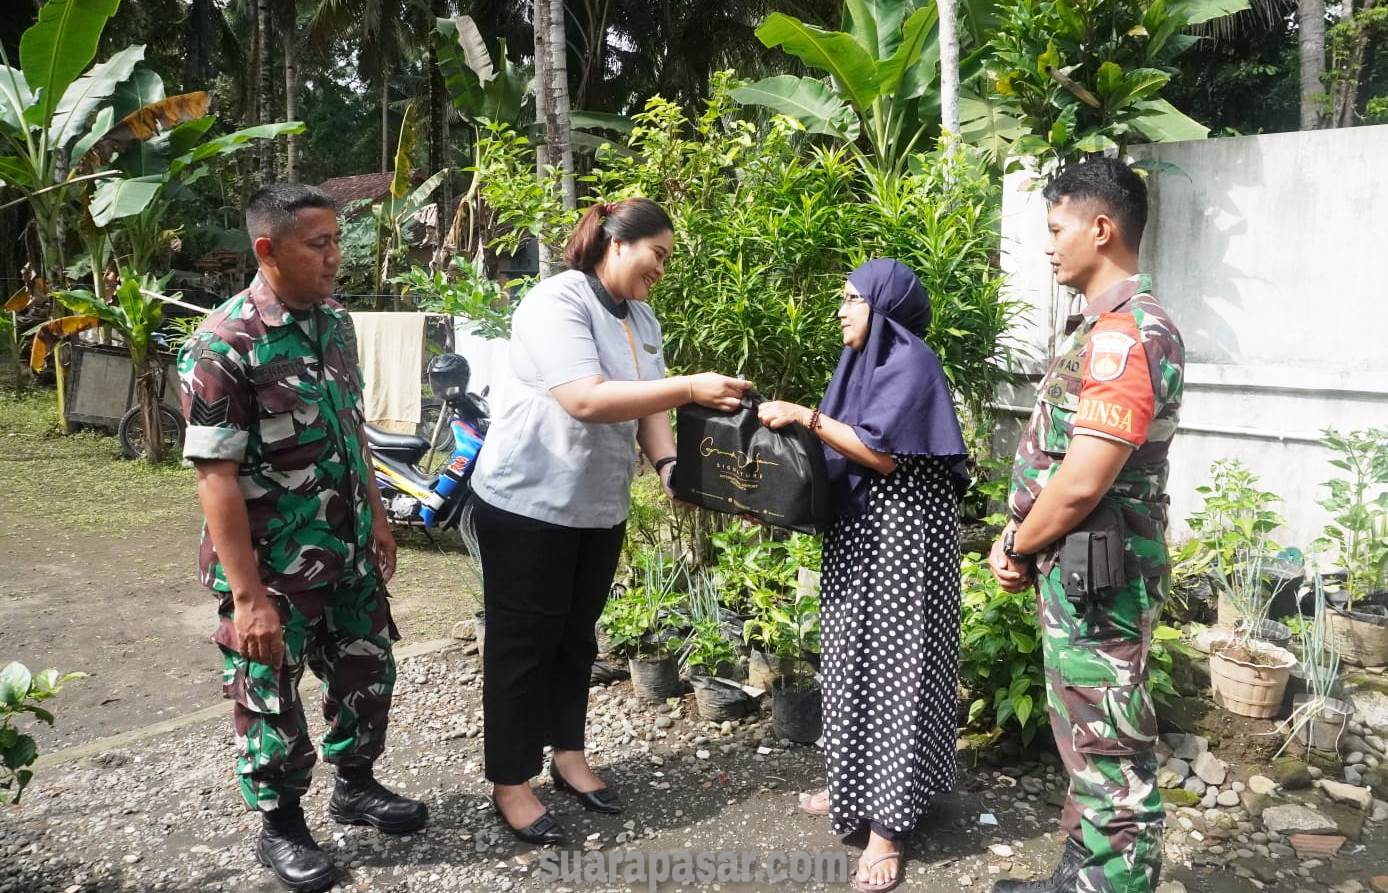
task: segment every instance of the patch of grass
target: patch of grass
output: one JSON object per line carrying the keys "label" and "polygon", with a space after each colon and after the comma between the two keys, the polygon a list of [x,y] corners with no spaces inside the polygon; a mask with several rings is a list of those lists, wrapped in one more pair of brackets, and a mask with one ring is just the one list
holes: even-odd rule
{"label": "patch of grass", "polygon": [[[67,436],[60,435],[54,391],[33,387],[21,395],[0,388],[0,485],[6,514],[39,536],[53,537],[53,530],[79,537],[102,537],[126,540],[146,540],[179,531],[195,531],[201,522],[194,471],[172,458],[156,466],[123,458],[116,437],[90,430]],[[432,543],[421,531],[397,529],[398,573],[389,586],[408,637],[413,640],[447,637],[453,622],[473,615],[482,602],[474,558],[467,555],[456,532],[435,532]],[[193,555],[179,556],[187,560],[190,574]]]}
{"label": "patch of grass", "polygon": [[182,467],[176,457],[158,465],[123,459],[116,437],[89,430],[68,436],[60,435],[54,393],[47,389],[30,389],[22,395],[0,390],[0,481],[9,514],[15,519],[51,517],[79,532],[117,532],[183,521],[197,502],[193,469]]}
{"label": "patch of grass", "polygon": [[456,621],[472,617],[483,605],[476,560],[466,553],[456,532],[434,532],[432,544],[420,529],[398,529],[394,531],[398,548],[397,573],[389,585],[391,596],[402,616],[396,616],[403,634],[412,640],[445,639]]}

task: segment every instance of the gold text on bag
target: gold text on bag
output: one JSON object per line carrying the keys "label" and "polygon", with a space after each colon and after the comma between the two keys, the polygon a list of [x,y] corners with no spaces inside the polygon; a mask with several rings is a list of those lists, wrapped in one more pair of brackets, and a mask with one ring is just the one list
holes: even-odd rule
{"label": "gold text on bag", "polygon": [[779,463],[738,451],[727,451],[718,449],[714,444],[714,437],[704,437],[700,444],[700,455],[704,457],[719,456],[713,463],[720,478],[740,490],[745,492],[757,489],[762,482],[764,476],[761,469],[763,465],[777,466]]}

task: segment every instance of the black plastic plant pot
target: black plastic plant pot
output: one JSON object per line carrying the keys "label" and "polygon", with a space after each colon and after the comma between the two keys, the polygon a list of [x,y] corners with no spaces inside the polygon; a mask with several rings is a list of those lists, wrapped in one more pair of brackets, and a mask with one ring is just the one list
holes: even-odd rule
{"label": "black plastic plant pot", "polygon": [[680,697],[684,692],[678,673],[678,665],[673,655],[657,659],[631,658],[629,664],[635,694],[641,699],[652,702],[659,702],[672,697]]}
{"label": "black plastic plant pot", "polygon": [[822,691],[816,682],[796,682],[789,684],[783,680],[772,688],[772,707],[773,729],[777,737],[804,744],[812,744],[820,738],[823,728],[822,703]]}
{"label": "black plastic plant pot", "polygon": [[692,675],[690,679],[700,717],[707,721],[719,723],[742,719],[756,711],[756,702],[737,685],[725,680],[708,676]]}

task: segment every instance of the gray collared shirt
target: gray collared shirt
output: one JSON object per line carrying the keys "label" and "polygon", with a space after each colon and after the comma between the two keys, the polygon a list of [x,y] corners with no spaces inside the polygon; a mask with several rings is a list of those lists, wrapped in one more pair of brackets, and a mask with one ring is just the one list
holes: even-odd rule
{"label": "gray collared shirt", "polygon": [[659,324],[647,303],[629,300],[626,320],[615,317],[599,300],[581,272],[567,271],[541,282],[523,300],[513,320],[508,381],[477,462],[472,487],[490,505],[526,517],[574,528],[610,528],[626,520],[637,459],[636,438],[638,422],[584,423],[569,415],[551,393],[551,388],[598,374],[606,380],[656,380],[666,375]]}

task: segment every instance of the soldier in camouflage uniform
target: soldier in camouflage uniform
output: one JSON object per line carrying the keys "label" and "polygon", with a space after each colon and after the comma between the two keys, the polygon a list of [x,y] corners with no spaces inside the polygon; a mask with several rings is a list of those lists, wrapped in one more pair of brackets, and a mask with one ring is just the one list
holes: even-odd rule
{"label": "soldier in camouflage uniform", "polygon": [[336,209],[326,194],[306,186],[272,185],[257,191],[247,207],[247,226],[261,267],[251,286],[214,311],[179,356],[182,404],[188,426],[183,456],[197,466],[199,498],[207,518],[200,545],[200,579],[220,597],[220,622],[213,636],[224,656],[223,693],[234,702],[234,725],[241,754],[236,768],[243,798],[264,816],[256,854],[292,891],[326,890],[337,877],[332,861],[312,840],[300,806],[316,756],[297,689],[306,665],[323,681],[324,758],[338,769],[329,815],[341,823],[370,824],[387,833],[414,832],[428,821],[425,804],[398,796],[374,781],[371,767],[383,749],[395,674],[392,644],[398,638],[384,587],[394,570],[395,547],[380,501],[363,435],[361,383],[351,318],[330,296],[340,258]]}
{"label": "soldier in camouflage uniform", "polygon": [[[1058,282],[1086,295],[1086,307],[1069,321],[1066,339],[1041,382],[1038,403],[1018,445],[1009,500],[1011,522],[990,555],[990,568],[1009,592],[1037,585],[1050,718],[1057,746],[1072,781],[1061,820],[1069,838],[1059,867],[1051,878],[1037,882],[1000,881],[996,893],[1152,893],[1159,882],[1163,807],[1156,784],[1156,719],[1146,679],[1151,636],[1168,590],[1170,568],[1165,540],[1168,450],[1176,428],[1182,392],[1183,346],[1179,332],[1152,294],[1150,277],[1138,274],[1137,250],[1147,213],[1145,184],[1130,169],[1114,159],[1097,159],[1068,168],[1047,187],[1052,264]],[[1067,580],[1082,562],[1087,575],[1104,561],[1079,562],[1064,544],[1071,533],[1096,530],[1113,534],[1123,547],[1102,592],[1067,595]]]}

